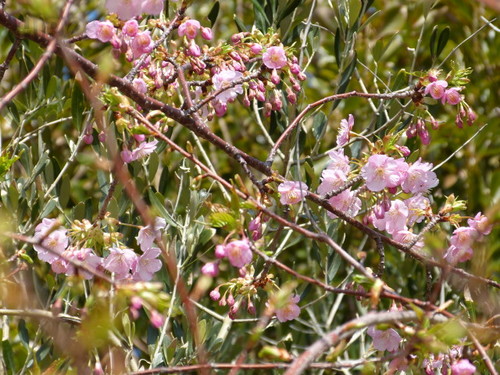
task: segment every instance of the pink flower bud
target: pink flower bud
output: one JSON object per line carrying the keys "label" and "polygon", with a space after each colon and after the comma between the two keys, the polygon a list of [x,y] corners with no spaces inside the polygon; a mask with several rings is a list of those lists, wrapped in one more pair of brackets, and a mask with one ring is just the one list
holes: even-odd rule
{"label": "pink flower bud", "polygon": [[218,262],[209,262],[211,263],[207,263],[201,268],[201,272],[205,275],[213,277],[216,277],[219,273],[219,269]]}
{"label": "pink flower bud", "polygon": [[260,229],[261,227],[261,220],[259,215],[258,217],[257,217],[251,221],[250,222],[248,226],[249,231],[255,231]]}
{"label": "pink flower bud", "polygon": [[300,72],[297,74],[297,78],[301,81],[302,81],[306,80],[307,76],[302,72]]}
{"label": "pink flower bud", "polygon": [[93,138],[92,134],[86,134],[83,138],[84,143],[88,145],[92,144],[93,140]]}
{"label": "pink flower bud", "polygon": [[210,292],[210,298],[215,301],[218,301],[219,300],[221,296],[219,290],[217,289],[215,289]]}
{"label": "pink flower bud", "polygon": [[297,102],[297,98],[296,94],[292,91],[288,92],[287,93],[287,99],[291,104],[295,104]]}
{"label": "pink flower bud", "polygon": [[227,111],[227,107],[226,103],[221,103],[220,101],[216,101],[214,105],[213,104],[216,115],[220,117],[224,116]]}
{"label": "pink flower bud", "polygon": [[250,51],[255,54],[259,54],[262,50],[263,49],[261,45],[256,43],[255,43],[250,46]]}
{"label": "pink flower bud", "polygon": [[301,71],[300,66],[297,64],[292,64],[290,67],[290,72],[295,75],[299,74]]}
{"label": "pink flower bud", "polygon": [[457,114],[455,121],[456,124],[459,129],[463,128],[463,121],[460,115],[461,114]]}
{"label": "pink flower bud", "polygon": [[249,301],[248,305],[247,310],[249,314],[254,315],[256,314],[256,309],[254,304],[250,301]]}
{"label": "pink flower bud", "polygon": [[215,256],[220,259],[225,258],[226,256],[226,249],[224,245],[217,245],[215,248]]}
{"label": "pink flower bud", "polygon": [[160,314],[155,310],[153,310],[152,312],[151,310],[150,321],[151,325],[156,328],[158,329],[161,328],[164,322],[164,319],[162,315]]}
{"label": "pink flower bud", "polygon": [[470,108],[469,111],[467,113],[467,122],[469,126],[473,126],[471,125],[476,121],[477,117],[477,114],[473,111]]}
{"label": "pink flower bud", "polygon": [[133,136],[136,141],[140,143],[146,140],[144,139],[146,138],[144,134],[134,134]]}
{"label": "pink flower bud", "polygon": [[234,44],[236,44],[240,42],[244,36],[244,33],[236,33],[238,34],[233,34],[231,37],[231,42]]}
{"label": "pink flower bud", "polygon": [[229,294],[228,298],[227,296],[227,305],[229,306],[233,306],[235,303],[234,296],[232,294]]}
{"label": "pink flower bud", "polygon": [[212,29],[211,29],[207,27],[201,27],[201,34],[202,38],[203,38],[208,41],[212,40],[213,36],[213,34]]}
{"label": "pink flower bud", "polygon": [[404,157],[408,157],[411,153],[410,149],[408,147],[404,146],[402,146],[396,145],[396,147],[401,153]]}
{"label": "pink flower bud", "polygon": [[202,53],[200,47],[192,40],[186,52],[186,53],[188,56],[197,57],[201,56]]}
{"label": "pink flower bud", "polygon": [[141,298],[137,296],[133,296],[130,301],[130,305],[132,309],[133,308],[137,310],[141,309],[143,305],[143,302]]}
{"label": "pink flower bud", "polygon": [[272,72],[271,77],[271,82],[277,85],[279,84],[281,80],[280,77],[277,72],[275,68]]}
{"label": "pink flower bud", "polygon": [[100,132],[98,135],[98,138],[100,142],[105,142],[106,140],[106,134],[104,132]]}
{"label": "pink flower bud", "polygon": [[270,102],[266,102],[264,105],[263,112],[264,110],[264,115],[265,117],[269,117],[271,116],[272,108],[272,104]]}

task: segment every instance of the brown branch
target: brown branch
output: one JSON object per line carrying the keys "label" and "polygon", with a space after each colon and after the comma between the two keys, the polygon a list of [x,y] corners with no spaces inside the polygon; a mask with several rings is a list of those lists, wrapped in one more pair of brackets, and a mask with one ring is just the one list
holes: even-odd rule
{"label": "brown branch", "polygon": [[[16,96],[24,90],[25,90],[31,81],[36,78],[43,67],[55,51],[57,46],[57,40],[69,16],[69,10],[74,0],[67,0],[66,4],[63,10],[58,24],[56,28],[54,37],[50,40],[44,53],[37,63],[25,78],[9,92],[0,99],[0,111]],[[4,13],[3,8],[0,12]]]}
{"label": "brown branch", "polygon": [[[133,100],[145,110],[160,110],[167,116],[208,141],[236,160],[241,156],[246,161],[248,165],[268,176],[279,176],[270,167],[263,162],[249,155],[215,135],[209,128],[200,124],[193,118],[187,115],[181,110],[139,93],[127,80],[110,74],[106,83],[117,88],[124,94]],[[448,269],[452,272],[463,277],[479,281],[500,289],[500,283],[493,280],[471,274],[461,269],[453,267],[448,264],[429,259],[412,251],[406,246],[393,240],[334,208],[325,200],[313,193],[309,193],[306,198],[333,213],[344,221],[360,230],[374,239],[379,238],[384,242],[410,255],[421,262],[444,269]],[[73,60],[78,62],[82,69],[93,78],[98,78],[99,70],[97,66],[71,49],[58,46],[55,53],[69,55]],[[20,34],[19,29],[24,25],[21,21],[0,10],[0,23],[15,33]],[[20,35],[45,46],[51,41],[50,36],[42,33]],[[398,92],[386,94],[370,94],[351,92],[339,95],[370,97],[375,97],[379,95],[394,98],[404,94],[408,96],[408,92]],[[327,97],[322,101],[334,100]],[[315,102],[309,106],[320,105]]]}
{"label": "brown branch", "polygon": [[[285,375],[297,375],[305,371],[313,361],[330,348],[338,344],[341,340],[349,337],[360,329],[373,325],[384,323],[406,322],[407,321],[420,320],[419,315],[413,311],[405,311],[401,312],[385,312],[369,313],[359,318],[347,322],[331,331],[326,334],[313,344],[306,349],[291,365],[285,373]],[[443,321],[447,319],[442,316],[441,315],[430,316],[431,320]]]}
{"label": "brown branch", "polygon": [[[237,367],[242,370],[262,370],[287,369],[292,364],[288,363],[243,363],[239,364],[229,363],[210,363],[206,364],[200,364],[180,366],[162,367],[151,369],[132,372],[129,375],[142,375],[165,374],[188,372],[191,372],[199,370],[203,368],[213,370],[229,370]],[[381,359],[374,359],[372,360],[364,359],[354,360],[338,362],[329,362],[311,363],[308,368],[317,369],[323,369],[327,370],[347,368],[353,368],[368,363],[379,362]]]}
{"label": "brown branch", "polygon": [[14,58],[15,54],[21,43],[21,39],[20,39],[16,37],[12,46],[11,47],[5,60],[0,66],[0,82],[1,82],[8,67],[12,59]]}
{"label": "brown branch", "polygon": [[282,143],[286,140],[304,117],[309,111],[326,103],[333,101],[354,97],[373,98],[387,100],[399,98],[407,98],[412,96],[415,92],[413,89],[406,89],[390,93],[368,93],[353,91],[339,94],[335,94],[321,99],[313,103],[307,105],[297,116],[293,121],[285,130],[272,148],[266,161],[266,164],[270,167],[272,166],[275,156]]}

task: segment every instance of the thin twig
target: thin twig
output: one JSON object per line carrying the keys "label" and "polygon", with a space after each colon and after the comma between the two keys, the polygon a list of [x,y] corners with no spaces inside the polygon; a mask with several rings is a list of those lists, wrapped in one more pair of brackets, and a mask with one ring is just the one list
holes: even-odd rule
{"label": "thin twig", "polygon": [[36,78],[41,70],[45,64],[50,58],[55,51],[57,46],[57,40],[65,24],[68,19],[69,14],[69,10],[74,0],[67,0],[66,4],[63,10],[58,24],[56,28],[54,36],[48,45],[44,53],[37,63],[25,78],[17,85],[0,99],[0,111],[16,96],[21,92],[26,89],[31,81]]}

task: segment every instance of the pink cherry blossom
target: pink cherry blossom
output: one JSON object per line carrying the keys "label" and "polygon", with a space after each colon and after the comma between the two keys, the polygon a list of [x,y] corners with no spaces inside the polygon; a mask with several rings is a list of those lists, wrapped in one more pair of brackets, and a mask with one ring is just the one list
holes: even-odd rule
{"label": "pink cherry blossom", "polygon": [[133,17],[140,15],[142,12],[142,0],[106,0],[106,7],[109,12],[116,13],[121,20],[127,20]]}
{"label": "pink cherry blossom", "polygon": [[153,243],[160,234],[161,230],[165,229],[166,225],[166,220],[160,217],[156,217],[153,225],[149,225],[140,229],[138,235],[136,239],[142,251],[145,251],[152,247]]}
{"label": "pink cherry blossom", "polygon": [[93,21],[87,24],[86,29],[86,34],[89,38],[93,39],[97,39],[104,43],[112,40],[115,36],[115,26],[109,21],[107,20],[102,22],[100,21]]}
{"label": "pink cherry blossom", "polygon": [[406,224],[408,216],[408,208],[403,201],[397,199],[393,201],[392,200],[390,209],[387,211],[382,219],[375,219],[373,223],[376,228],[380,230],[386,230],[389,234],[394,234],[402,230],[406,230]]}
{"label": "pink cherry blossom", "polygon": [[409,193],[421,193],[425,192],[434,187],[438,185],[439,179],[438,181],[436,174],[432,170],[432,164],[423,162],[419,159],[408,168],[407,173],[407,178],[403,181],[401,186],[404,192]]}
{"label": "pink cherry blossom", "polygon": [[276,46],[270,47],[264,53],[262,57],[264,65],[270,69],[280,69],[284,67],[287,63],[287,59],[285,51],[282,46]]}
{"label": "pink cherry blossom", "polygon": [[477,238],[478,234],[475,228],[469,227],[461,227],[454,230],[452,237],[450,239],[450,244],[459,248],[470,248]]}
{"label": "pink cherry blossom", "polygon": [[219,273],[219,263],[217,262],[211,262],[207,263],[201,268],[201,272],[205,275],[213,277],[216,277]]}
{"label": "pink cherry blossom", "polygon": [[476,369],[476,368],[469,360],[465,359],[460,359],[458,362],[454,363],[451,367],[451,374],[454,375],[471,375],[475,373]]}
{"label": "pink cherry blossom", "polygon": [[109,248],[110,254],[104,259],[103,266],[105,269],[118,275],[118,279],[126,277],[133,264],[137,260],[137,256],[132,249],[124,248],[124,249],[113,247]]}
{"label": "pink cherry blossom", "polygon": [[226,88],[226,90],[222,92],[216,97],[220,102],[224,104],[235,99],[236,99],[237,95],[243,93],[243,89],[240,83],[235,86],[228,89],[234,82],[239,80],[243,77],[243,73],[232,70],[223,70],[218,73],[213,75],[212,80],[214,87],[216,91]]}
{"label": "pink cherry blossom", "polygon": [[411,197],[405,200],[404,202],[408,208],[408,213],[407,224],[410,228],[415,223],[419,223],[426,217],[421,213],[429,210],[430,206],[430,200],[426,197],[425,197],[420,194]]}
{"label": "pink cherry blossom", "polygon": [[40,224],[39,223],[35,229],[34,239],[37,240],[44,238],[40,245],[32,245],[38,254],[39,259],[50,264],[58,259],[58,255],[64,252],[69,243],[69,240],[66,234],[66,229],[58,229],[51,232],[49,231],[57,225],[57,219],[52,219],[44,218]]}
{"label": "pink cherry blossom", "polygon": [[424,93],[426,95],[430,95],[432,98],[437,99],[441,99],[445,93],[445,89],[448,85],[447,81],[443,80],[439,80],[432,82],[426,86]]}
{"label": "pink cherry blossom", "polygon": [[468,219],[468,223],[470,227],[474,229],[478,232],[483,235],[487,235],[491,233],[493,226],[489,221],[487,217],[479,212],[474,218],[470,219]]}
{"label": "pink cherry blossom", "polygon": [[154,140],[150,142],[144,142],[140,143],[138,147],[132,151],[132,156],[133,160],[136,160],[141,159],[149,155],[155,151],[158,140],[154,139],[156,140]]}
{"label": "pink cherry blossom", "polygon": [[348,143],[350,135],[350,133],[354,125],[354,118],[352,114],[349,114],[348,119],[349,120],[343,119],[341,121],[339,130],[336,141],[338,146],[343,146]]}
{"label": "pink cherry blossom", "polygon": [[[393,234],[393,239],[396,241],[405,245],[409,245],[410,244],[418,238],[418,235],[406,230],[401,230]],[[415,243],[412,248],[412,250],[420,250],[423,248],[424,244],[422,239],[421,239]]]}
{"label": "pink cherry blossom", "polygon": [[372,337],[373,341],[373,345],[375,349],[382,351],[386,350],[390,352],[396,352],[402,339],[399,334],[395,330],[391,328],[386,330],[378,330],[371,326],[367,331],[368,335]]}
{"label": "pink cherry blossom", "polygon": [[361,175],[365,179],[367,188],[370,190],[375,192],[380,191],[388,187],[392,188],[397,186],[404,182],[407,176],[408,164],[402,159],[395,160],[392,158],[385,155],[377,154],[369,157],[367,162],[361,171]]}
{"label": "pink cherry blossom", "polygon": [[306,197],[307,193],[308,187],[305,183],[297,181],[285,181],[278,186],[278,191],[280,194],[280,202],[283,204],[295,204],[301,201]]}
{"label": "pink cherry blossom", "polygon": [[444,259],[451,264],[455,264],[459,262],[464,262],[471,259],[473,254],[473,252],[472,248],[459,248],[455,246],[451,245],[447,250],[445,254],[444,255]]}
{"label": "pink cherry blossom", "polygon": [[131,19],[126,22],[122,28],[122,33],[127,36],[131,37],[135,37],[139,31],[139,25],[136,19]]}
{"label": "pink cherry blossom", "polygon": [[143,94],[147,93],[148,89],[146,82],[141,78],[135,78],[132,82],[133,86],[137,89],[137,91]]}
{"label": "pink cherry blossom", "polygon": [[154,274],[162,268],[162,264],[161,260],[157,259],[161,253],[161,249],[153,247],[146,250],[142,255],[138,257],[136,261],[132,266],[133,280],[140,281],[150,281],[153,277]]}
{"label": "pink cherry blossom", "polygon": [[343,148],[338,150],[333,150],[328,152],[328,154],[331,160],[327,167],[329,169],[337,169],[343,172],[347,175],[349,173],[350,169],[349,163],[349,159],[345,154],[344,156],[344,152]]}
{"label": "pink cherry blossom", "polygon": [[250,246],[250,244],[246,238],[242,240],[237,240],[233,241],[226,245],[226,250],[227,256],[232,266],[239,268],[241,268],[250,263],[253,255]]}
{"label": "pink cherry blossom", "polygon": [[142,12],[151,15],[160,15],[163,10],[164,4],[164,0],[143,0],[142,5]]}
{"label": "pink cherry blossom", "polygon": [[[74,248],[62,254],[71,259],[84,263],[93,270],[97,270],[101,266],[103,259],[99,257],[94,253],[92,249],[88,248],[77,249]],[[77,273],[87,280],[92,279],[94,275],[92,273],[81,268],[77,268],[72,264],[68,262],[64,273],[68,276],[74,275]]]}
{"label": "pink cherry blossom", "polygon": [[120,154],[121,158],[124,163],[129,163],[133,161],[134,161],[132,152],[130,150],[126,149],[120,152]]}
{"label": "pink cherry blossom", "polygon": [[459,92],[457,88],[449,88],[451,89],[447,89],[441,99],[442,104],[446,104],[447,103],[452,105],[456,105],[457,104],[462,100],[462,96]]}
{"label": "pink cherry blossom", "polygon": [[136,59],[142,55],[146,53],[150,53],[153,48],[153,42],[150,35],[150,31],[145,31],[143,32],[139,32],[133,39],[131,44],[131,48],[133,55],[134,59]]}
{"label": "pink cherry blossom", "polygon": [[[328,201],[332,207],[333,207],[347,215],[352,217],[356,216],[361,208],[362,203],[355,193],[351,189],[347,189],[336,195],[330,198]],[[337,218],[337,216],[331,212],[327,212],[328,216],[333,219]]]}
{"label": "pink cherry blossom", "polygon": [[342,171],[337,169],[328,169],[328,168],[322,171],[322,180],[318,188],[318,193],[324,195],[329,193],[343,186],[347,178],[346,174]]}
{"label": "pink cherry blossom", "polygon": [[179,26],[178,31],[178,35],[182,37],[183,36],[185,36],[190,39],[195,39],[197,35],[198,31],[201,27],[200,23],[196,20],[187,20]]}
{"label": "pink cherry blossom", "polygon": [[288,300],[285,305],[279,308],[276,308],[275,313],[278,320],[283,323],[287,321],[296,319],[300,314],[300,308],[297,304],[300,300],[300,296],[298,295],[291,296],[291,294]]}

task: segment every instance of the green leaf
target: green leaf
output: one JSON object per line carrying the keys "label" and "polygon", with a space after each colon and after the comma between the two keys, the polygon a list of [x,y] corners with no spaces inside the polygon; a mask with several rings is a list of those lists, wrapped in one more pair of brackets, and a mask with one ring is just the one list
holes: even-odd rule
{"label": "green leaf", "polygon": [[3,341],[2,342],[2,346],[3,360],[8,371],[6,372],[9,374],[15,374],[14,356],[12,348],[10,343],[6,340],[5,340]]}
{"label": "green leaf", "polygon": [[436,49],[436,59],[441,54],[447,43],[449,39],[450,33],[450,29],[448,26],[444,28],[439,37]]}
{"label": "green leaf", "polygon": [[24,346],[28,348],[29,346],[29,335],[28,331],[26,327],[26,323],[24,319],[21,319],[18,324],[18,330],[20,339]]}
{"label": "green leaf", "polygon": [[438,31],[438,27],[437,25],[433,28],[430,39],[430,43],[429,48],[430,46],[430,51],[431,57],[434,59],[436,57],[435,50],[435,45]]}
{"label": "green leaf", "polygon": [[43,171],[45,167],[50,161],[48,155],[49,157],[49,150],[46,150],[42,155],[39,160],[37,164],[36,164],[30,177],[25,184],[24,183],[23,189],[27,189],[33,182],[38,175]]}
{"label": "green leaf", "polygon": [[69,201],[70,195],[70,180],[69,176],[65,174],[62,178],[59,184],[59,189],[58,194],[59,204],[60,204],[62,208],[66,208],[67,205]]}
{"label": "green leaf", "polygon": [[163,197],[159,192],[155,193],[151,190],[148,191],[148,196],[153,207],[157,210],[159,215],[166,220],[166,222],[174,227],[178,227],[179,226],[173,218],[168,212],[165,207],[163,203],[164,199]]}
{"label": "green leaf", "polygon": [[242,20],[240,20],[235,14],[234,16],[234,20],[239,32],[244,32],[248,31],[248,29],[245,25]]}
{"label": "green leaf", "polygon": [[232,214],[225,212],[215,212],[210,215],[208,219],[209,223],[214,227],[219,228],[227,227],[232,229],[236,227],[236,220]]}
{"label": "green leaf", "polygon": [[303,1],[304,0],[289,0],[286,5],[279,13],[277,19],[277,25],[279,28],[279,25],[284,18],[285,18],[295,10]]}
{"label": "green leaf", "polygon": [[83,94],[78,84],[75,83],[73,87],[72,97],[71,104],[71,110],[73,122],[74,126],[78,129],[81,130],[82,125],[83,121],[84,103],[84,99]]}
{"label": "green leaf", "polygon": [[268,28],[270,26],[270,22],[268,18],[264,9],[259,2],[259,0],[252,0],[254,12],[255,19],[255,23],[258,29],[259,29],[263,32],[265,32]]}
{"label": "green leaf", "polygon": [[211,24],[211,27],[213,27],[217,19],[219,12],[220,8],[220,4],[219,1],[216,1],[209,13],[207,17],[209,20]]}
{"label": "green leaf", "polygon": [[320,140],[323,137],[327,122],[327,118],[325,114],[323,112],[319,111],[314,117],[313,122],[313,126],[312,130],[316,140]]}

